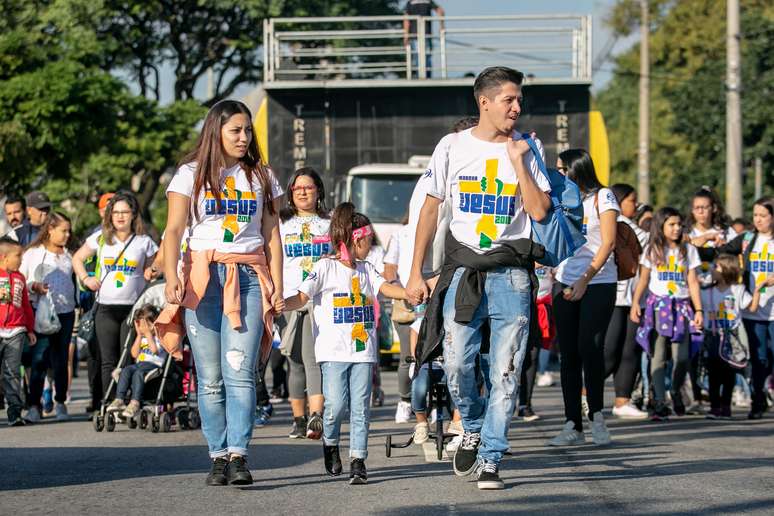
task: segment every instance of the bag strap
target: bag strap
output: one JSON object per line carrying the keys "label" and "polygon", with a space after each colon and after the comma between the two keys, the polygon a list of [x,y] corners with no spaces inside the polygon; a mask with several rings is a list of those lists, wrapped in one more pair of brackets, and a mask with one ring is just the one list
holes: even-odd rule
{"label": "bag strap", "polygon": [[[123,256],[126,250],[135,238],[137,234],[133,234],[129,240],[124,246],[114,261],[114,265],[118,266],[117,265],[120,260]],[[98,252],[101,256],[102,247],[104,244],[104,238],[101,234],[100,239],[101,239],[100,246]],[[102,281],[100,279],[100,287],[97,292],[95,296],[95,301],[98,301],[99,294],[101,290],[102,285]],[[101,273],[101,266],[99,258],[97,264],[100,269],[96,269]],[[111,271],[108,271],[104,276],[105,279]]]}
{"label": "bag strap", "polygon": [[540,171],[545,177],[550,185],[550,178],[548,174],[547,169],[536,143],[528,133],[523,133],[522,137],[528,144],[534,156]]}

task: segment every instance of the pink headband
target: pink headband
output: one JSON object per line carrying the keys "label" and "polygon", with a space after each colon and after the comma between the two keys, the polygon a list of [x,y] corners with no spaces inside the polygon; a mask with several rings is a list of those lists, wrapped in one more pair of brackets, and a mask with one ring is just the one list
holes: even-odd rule
{"label": "pink headband", "polygon": [[[352,235],[353,241],[362,239],[369,235],[373,235],[373,231],[370,225],[367,225],[360,228],[353,230]],[[339,245],[340,258],[344,261],[351,261],[349,252],[346,246],[342,241]]]}

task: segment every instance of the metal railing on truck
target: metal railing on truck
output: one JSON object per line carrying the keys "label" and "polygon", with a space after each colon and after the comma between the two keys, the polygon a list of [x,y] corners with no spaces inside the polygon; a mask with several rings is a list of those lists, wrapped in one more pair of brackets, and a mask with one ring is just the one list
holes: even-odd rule
{"label": "metal railing on truck", "polygon": [[348,84],[374,80],[397,81],[450,80],[468,78],[493,65],[507,65],[525,72],[531,80],[538,82],[591,82],[591,17],[587,15],[509,15],[505,16],[447,16],[443,17],[397,16],[275,18],[264,20],[264,86],[280,88],[280,83],[294,83],[298,86],[313,86],[317,83]]}

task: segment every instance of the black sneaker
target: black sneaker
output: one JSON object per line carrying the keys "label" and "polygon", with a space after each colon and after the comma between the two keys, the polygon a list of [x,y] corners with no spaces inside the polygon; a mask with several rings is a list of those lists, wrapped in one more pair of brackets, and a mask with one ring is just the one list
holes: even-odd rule
{"label": "black sneaker", "polygon": [[504,483],[500,478],[498,472],[498,467],[496,464],[488,462],[479,463],[478,471],[477,486],[479,490],[495,490],[504,489]]}
{"label": "black sneaker", "polygon": [[224,457],[218,457],[212,461],[211,470],[206,479],[206,485],[213,486],[220,486],[227,485],[227,479],[225,473],[225,471],[228,465],[228,460]]}
{"label": "black sneaker", "polygon": [[679,393],[675,393],[677,394],[673,394],[673,406],[674,414],[679,417],[682,417],[686,415],[686,408]]}
{"label": "black sneaker", "polygon": [[480,433],[473,433],[465,432],[461,443],[454,455],[453,462],[454,473],[458,476],[467,476],[474,472],[477,464],[477,454],[480,442]]}
{"label": "black sneaker", "polygon": [[8,425],[12,427],[16,427],[25,426],[26,424],[23,418],[19,416],[16,416],[8,419]]}
{"label": "black sneaker", "polygon": [[534,412],[531,406],[526,406],[520,408],[518,412],[518,417],[522,418],[526,422],[531,422],[540,419],[540,416]]}
{"label": "black sneaker", "polygon": [[306,416],[303,416],[294,418],[294,422],[290,433],[288,438],[295,439],[302,439],[306,437],[307,425],[307,420]]}
{"label": "black sneaker", "polygon": [[331,446],[323,445],[324,453],[324,461],[326,472],[332,476],[339,476],[342,472],[342,465],[339,452],[339,445]]}
{"label": "black sneaker", "polygon": [[306,438],[315,440],[319,440],[321,438],[323,431],[323,421],[321,416],[318,412],[313,412],[307,423],[306,428]]}
{"label": "black sneaker", "polygon": [[249,485],[253,483],[253,478],[247,466],[245,458],[240,456],[233,456],[229,462],[226,471],[226,477],[229,485]]}
{"label": "black sneaker", "polygon": [[669,408],[662,402],[657,402],[651,416],[651,421],[667,421],[669,416]]}
{"label": "black sneaker", "polygon": [[367,484],[367,473],[365,464],[364,459],[354,458],[351,463],[350,485],[360,485]]}

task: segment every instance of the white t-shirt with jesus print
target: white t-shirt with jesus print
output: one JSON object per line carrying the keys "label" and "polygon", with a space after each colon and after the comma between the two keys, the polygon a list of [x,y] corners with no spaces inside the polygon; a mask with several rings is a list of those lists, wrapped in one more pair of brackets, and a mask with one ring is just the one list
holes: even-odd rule
{"label": "white t-shirt with jesus print", "polygon": [[330,220],[315,215],[310,217],[295,216],[285,222],[280,222],[280,231],[283,247],[283,268],[284,295],[288,297],[296,294],[299,286],[306,277],[312,272],[313,266],[320,258],[331,253],[330,238],[328,234]]}
{"label": "white t-shirt with jesus print", "polygon": [[370,262],[358,261],[354,270],[347,267],[334,258],[325,258],[316,263],[311,274],[303,281],[298,290],[313,300],[313,333],[315,341],[315,355],[317,362],[377,363],[378,347],[376,329],[375,299],[384,281]]}
{"label": "white t-shirt with jesus print", "polygon": [[[480,253],[499,246],[505,241],[531,237],[530,217],[524,210],[517,179],[517,175],[506,150],[507,143],[494,143],[481,140],[472,135],[472,128],[464,131],[447,135],[438,144],[429,163],[426,174],[432,182],[427,194],[440,199],[448,199],[452,204],[451,233],[459,242]],[[527,168],[535,179],[540,189],[546,192],[550,191],[550,183],[539,170],[535,156],[530,152],[525,155]],[[540,141],[536,140],[537,146],[544,160],[544,152]],[[521,135],[514,132],[514,139],[521,139]]]}
{"label": "white t-shirt with jesus print", "polygon": [[100,252],[101,232],[96,232],[87,238],[85,244],[91,249],[99,254],[101,262],[97,277],[101,282],[101,286],[98,292],[98,303],[108,305],[133,305],[145,287],[144,270],[150,263],[150,259],[158,252],[158,245],[147,235],[136,235],[129,245],[126,245],[129,241],[123,242],[114,237],[112,246],[104,241]]}
{"label": "white t-shirt with jesus print", "polygon": [[737,329],[741,323],[741,312],[752,303],[752,296],[740,283],[721,290],[718,286],[702,289],[700,293],[704,312],[704,329],[709,331],[730,330]]}
{"label": "white t-shirt with jesus print", "polygon": [[[750,276],[750,283],[748,287],[750,291],[754,291],[759,286],[769,277],[774,276],[774,240],[768,237],[758,234],[755,243],[749,254]],[[745,311],[744,318],[761,321],[774,321],[774,287],[765,287],[761,291],[758,311],[754,312]]]}
{"label": "white t-shirt with jesus print", "polygon": [[680,258],[678,248],[664,248],[665,264],[654,266],[650,260],[650,246],[645,248],[640,259],[640,265],[650,269],[649,291],[659,297],[668,296],[679,299],[685,299],[690,297],[687,282],[688,271],[700,267],[701,263],[697,250],[692,244],[686,244],[686,253],[685,258]]}
{"label": "white t-shirt with jesus print", "polygon": [[[251,253],[263,245],[261,225],[265,195],[256,174],[251,186],[248,181],[246,174],[239,163],[221,172],[221,201],[219,206],[213,193],[208,191],[200,193],[198,201],[198,221],[194,214],[192,199],[191,214],[192,223],[188,247],[193,251],[213,249],[228,253]],[[193,194],[196,169],[196,163],[190,163],[180,167],[167,187],[167,193],[174,192],[192,198]],[[282,195],[283,191],[273,173],[269,169],[269,178],[272,199]]]}

